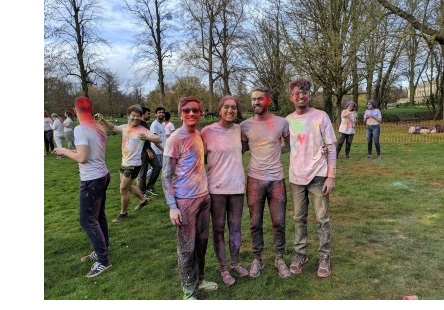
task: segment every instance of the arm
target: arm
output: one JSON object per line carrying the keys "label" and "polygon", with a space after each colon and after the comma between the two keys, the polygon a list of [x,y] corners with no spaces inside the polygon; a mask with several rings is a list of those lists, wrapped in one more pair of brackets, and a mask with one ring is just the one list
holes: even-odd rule
{"label": "arm", "polygon": [[281,152],[282,154],[287,153],[290,151],[290,135],[287,135],[287,136],[283,138],[284,142],[281,147]]}
{"label": "arm", "polygon": [[[149,135],[145,134],[140,134],[140,139],[152,142],[156,144],[157,146],[157,143],[161,143],[161,138],[155,134],[151,133],[147,134]],[[162,150],[163,152],[163,147]]]}
{"label": "arm", "polygon": [[161,139],[159,136],[160,143],[155,143],[154,143],[158,149],[160,149],[162,153],[164,152],[164,148],[161,146],[160,142],[161,144]]}
{"label": "arm", "polygon": [[247,151],[249,151],[248,141],[243,141],[242,139],[242,154],[243,154]]}
{"label": "arm", "polygon": [[336,169],[336,148],[335,144],[328,144],[327,146],[326,144],[327,152],[327,178],[325,182],[322,190],[324,194],[325,195],[331,193],[335,185]]}
{"label": "arm", "polygon": [[120,128],[119,128],[112,123],[104,119],[102,115],[98,113],[96,114],[95,115],[95,119],[104,125],[106,129],[110,131],[119,132],[121,131]]}
{"label": "arm", "polygon": [[174,194],[173,181],[174,177],[174,173],[177,161],[177,159],[166,156],[164,156],[162,172],[161,179],[165,198],[168,205],[170,209],[170,219],[173,225],[180,225],[182,222],[182,215],[177,207]]}
{"label": "arm", "polygon": [[89,146],[87,145],[78,145],[76,150],[71,150],[64,148],[55,148],[54,151],[57,155],[64,155],[79,163],[83,164],[87,162],[89,157],[89,151],[90,153]]}

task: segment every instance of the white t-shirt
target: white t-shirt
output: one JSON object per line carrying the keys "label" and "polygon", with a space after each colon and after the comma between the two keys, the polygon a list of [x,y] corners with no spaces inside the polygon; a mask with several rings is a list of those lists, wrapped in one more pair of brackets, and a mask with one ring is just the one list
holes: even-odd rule
{"label": "white t-shirt", "polygon": [[[166,137],[165,132],[165,128],[162,123],[158,122],[157,119],[153,121],[150,127],[150,131],[160,137],[162,141],[160,144],[164,149],[165,145]],[[162,151],[153,143],[151,143],[151,146],[153,150],[156,154],[162,154]]]}
{"label": "white t-shirt", "polygon": [[259,180],[270,181],[276,181],[284,179],[283,166],[281,160],[281,152],[282,138],[289,136],[289,130],[288,123],[284,118],[273,115],[268,121],[257,121],[252,117],[241,122],[242,141],[248,141],[251,156],[250,158],[248,176]]}
{"label": "white t-shirt", "polygon": [[72,127],[73,122],[71,118],[67,117],[63,123],[64,127],[64,132],[68,132],[73,130]]}
{"label": "white t-shirt", "polygon": [[64,126],[60,119],[56,118],[54,121],[52,128],[53,128],[54,132],[54,136],[57,137],[62,137],[64,136],[63,131],[64,133]]}
{"label": "white t-shirt", "polygon": [[[290,134],[290,145],[291,149],[290,154],[289,177],[289,182],[294,184],[303,185],[308,185],[315,176],[322,176],[326,177],[328,173],[327,159],[322,152],[323,146],[336,143],[336,138],[335,133],[328,114],[321,110],[312,107],[305,114],[299,115],[295,112],[286,117],[289,124]],[[330,154],[334,159],[335,165],[329,168],[335,170],[329,172],[335,176],[336,162],[336,154]]]}
{"label": "white t-shirt", "polygon": [[53,122],[51,118],[47,117],[44,117],[44,131],[47,131],[52,130],[52,126]]}
{"label": "white t-shirt", "polygon": [[201,136],[204,143],[204,148],[207,159],[207,169],[208,189],[211,194],[222,194],[226,195],[235,194],[243,194],[244,190],[245,176],[242,158],[241,129],[239,124],[235,124],[230,128],[224,128],[218,122],[204,127],[201,131]]}
{"label": "white t-shirt", "polygon": [[136,166],[141,166],[142,164],[141,156],[145,140],[141,140],[139,137],[139,133],[143,133],[149,137],[155,136],[148,129],[140,125],[134,127],[127,124],[122,124],[124,125],[116,126],[122,134],[122,161],[121,165],[125,167]]}
{"label": "white t-shirt", "polygon": [[105,130],[97,123],[80,124],[74,128],[75,146],[88,145],[89,149],[89,155],[88,160],[85,164],[79,163],[80,181],[86,181],[100,178],[109,173],[105,161],[105,156],[107,136]]}
{"label": "white t-shirt", "polygon": [[164,125],[165,129],[165,136],[168,137],[170,136],[173,131],[174,133],[175,128],[174,124],[170,121],[168,123]]}

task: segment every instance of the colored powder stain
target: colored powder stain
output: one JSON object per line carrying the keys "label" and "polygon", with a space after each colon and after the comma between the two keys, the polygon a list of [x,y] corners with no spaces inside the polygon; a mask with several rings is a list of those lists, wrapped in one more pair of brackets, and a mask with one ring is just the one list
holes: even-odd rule
{"label": "colored powder stain", "polygon": [[298,134],[296,139],[297,139],[298,142],[302,144],[303,143],[304,143],[307,137],[308,136],[304,135]]}

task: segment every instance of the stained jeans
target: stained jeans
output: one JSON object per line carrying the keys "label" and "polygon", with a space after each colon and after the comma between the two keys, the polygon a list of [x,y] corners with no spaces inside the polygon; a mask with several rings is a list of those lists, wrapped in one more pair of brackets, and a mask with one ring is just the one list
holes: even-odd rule
{"label": "stained jeans", "polygon": [[213,230],[213,244],[215,253],[218,260],[221,272],[227,271],[225,244],[224,234],[225,228],[225,222],[227,217],[229,235],[229,244],[231,265],[236,266],[239,262],[239,254],[241,242],[241,224],[243,209],[244,194],[227,195],[215,194],[210,194],[211,198],[211,214]]}
{"label": "stained jeans", "polygon": [[249,177],[247,179],[247,203],[249,208],[250,220],[250,228],[252,243],[253,257],[262,260],[262,252],[264,247],[263,228],[263,219],[265,204],[265,200],[268,200],[271,218],[276,258],[283,258],[285,250],[285,227],[286,205],[287,204],[285,180],[273,181],[266,181],[260,180]]}
{"label": "stained jeans", "polygon": [[176,232],[178,244],[177,249],[179,274],[182,287],[184,294],[184,300],[192,296],[198,297],[198,283],[204,279],[205,257],[208,243],[210,219],[210,211],[211,199],[209,194],[202,197],[190,199],[180,199],[176,198],[176,203],[182,215],[182,225],[177,226]]}
{"label": "stained jeans", "polygon": [[366,136],[368,148],[368,155],[372,155],[372,140],[374,140],[374,142],[376,150],[378,157],[380,154],[380,145],[379,141],[380,131],[380,125],[366,125]]}
{"label": "stained jeans", "polygon": [[101,178],[87,181],[80,181],[80,195],[79,199],[80,205],[79,211],[80,215],[80,224],[87,235],[98,258],[97,260],[104,265],[108,265],[109,261],[109,254],[108,250],[109,242],[109,236],[107,220],[105,212],[106,193],[110,180],[110,173]]}
{"label": "stained jeans", "polygon": [[53,130],[46,130],[48,131],[44,131],[44,137],[45,149],[48,154],[49,152],[49,148],[51,149],[51,153],[54,149],[53,134]]}
{"label": "stained jeans", "polygon": [[312,199],[312,203],[314,208],[317,225],[317,232],[319,243],[318,254],[320,258],[326,258],[330,257],[331,247],[331,230],[328,213],[329,199],[329,195],[324,195],[321,191],[327,177],[316,176],[308,185],[297,185],[292,183],[290,184],[294,207],[295,240],[294,245],[295,253],[305,257],[307,253],[307,223],[309,200],[309,194]]}
{"label": "stained jeans", "polygon": [[340,132],[339,133],[339,134],[337,146],[337,158],[341,150],[343,143],[346,142],[345,154],[347,157],[349,156],[352,143],[354,136],[354,134],[347,134]]}
{"label": "stained jeans", "polygon": [[[139,188],[142,193],[145,193],[147,189],[153,189],[156,182],[160,174],[161,170],[161,163],[159,163],[158,158],[155,153],[153,158],[150,159],[146,151],[143,151],[141,155],[142,165],[138,175],[138,182]],[[148,181],[148,185],[146,182],[146,179],[148,168],[148,163],[153,168]]]}

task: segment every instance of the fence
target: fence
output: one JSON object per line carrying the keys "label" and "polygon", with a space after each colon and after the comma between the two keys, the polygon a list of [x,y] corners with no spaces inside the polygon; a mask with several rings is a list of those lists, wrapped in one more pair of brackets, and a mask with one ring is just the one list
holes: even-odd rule
{"label": "fence", "polygon": [[[431,128],[439,124],[444,129],[444,122],[442,121],[427,121],[411,122],[383,123],[380,124],[381,129],[380,138],[380,143],[444,143],[444,132],[423,134],[410,134],[408,129],[412,126],[419,126],[423,128]],[[365,124],[360,124],[355,126],[355,133],[353,142],[364,143],[366,142],[365,131]],[[339,124],[333,124],[336,134],[338,131]]]}

